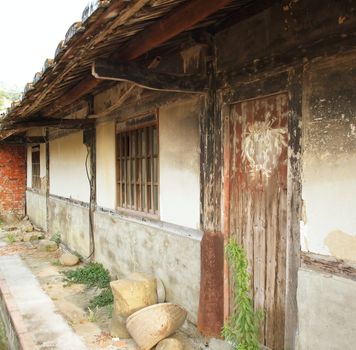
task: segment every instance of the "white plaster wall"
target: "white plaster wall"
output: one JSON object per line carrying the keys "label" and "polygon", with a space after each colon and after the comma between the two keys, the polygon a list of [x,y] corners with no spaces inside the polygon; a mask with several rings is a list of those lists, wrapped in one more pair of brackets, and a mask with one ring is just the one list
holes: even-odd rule
{"label": "white plaster wall", "polygon": [[200,178],[199,174],[200,170],[199,159],[200,152],[199,145],[199,100],[196,98],[189,99],[185,102],[181,102],[162,107],[159,112],[159,133],[160,155],[160,217],[162,221],[184,226],[195,229],[199,229],[200,223]]}
{"label": "white plaster wall", "polygon": [[[50,194],[56,195],[85,202],[89,202],[89,185],[86,173],[85,162],[87,154],[86,146],[83,143],[83,133],[82,131],[60,138],[56,139],[50,142]],[[88,160],[88,166],[90,169],[90,163]]]}
{"label": "white plaster wall", "polygon": [[356,339],[356,282],[348,279],[343,278],[312,271],[305,269],[300,269],[298,275],[298,307],[299,329],[297,341],[297,350],[314,350],[318,349],[329,350],[351,350],[355,349]]}
{"label": "white plaster wall", "polygon": [[46,231],[47,229],[47,219],[46,221],[47,213],[46,196],[43,194],[29,190],[26,193],[26,213],[29,218],[34,225]]}
{"label": "white plaster wall", "polygon": [[97,204],[102,207],[110,209],[115,209],[116,205],[116,167],[115,144],[115,122],[98,124],[96,130],[96,163],[97,167],[96,172],[96,180]]}
{"label": "white plaster wall", "polygon": [[301,222],[301,242],[302,250],[309,251],[319,254],[332,255],[339,258],[356,261],[356,165],[356,74],[355,65],[356,55],[345,55],[337,59],[333,58],[311,64],[306,68],[303,85],[303,146],[302,165],[303,169],[302,178],[303,214]]}
{"label": "white plaster wall", "polygon": [[330,161],[325,161],[317,160],[313,157],[306,157],[304,164],[305,166],[303,181],[303,198],[305,205],[305,223],[302,232],[302,246],[304,251],[310,251],[321,254],[332,255],[351,260],[356,260],[356,238],[356,217],[355,213],[356,203],[356,155],[347,155],[343,158]]}

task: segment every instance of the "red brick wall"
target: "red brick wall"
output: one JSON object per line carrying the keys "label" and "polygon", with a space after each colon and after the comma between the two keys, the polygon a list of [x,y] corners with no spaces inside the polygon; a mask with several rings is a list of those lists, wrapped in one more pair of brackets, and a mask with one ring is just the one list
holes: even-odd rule
{"label": "red brick wall", "polygon": [[25,146],[19,145],[8,145],[4,144],[0,146],[0,216],[4,219],[11,218],[15,215],[20,217],[25,215],[25,202],[26,180],[26,150]]}

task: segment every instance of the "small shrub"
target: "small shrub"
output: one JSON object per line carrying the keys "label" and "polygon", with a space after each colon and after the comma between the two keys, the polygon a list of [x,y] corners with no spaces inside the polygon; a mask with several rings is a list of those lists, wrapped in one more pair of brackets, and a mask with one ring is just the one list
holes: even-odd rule
{"label": "small shrub", "polygon": [[55,242],[59,245],[61,242],[61,234],[57,232],[58,233],[56,233],[52,235],[50,240]]}
{"label": "small shrub", "polygon": [[15,234],[14,234],[10,232],[11,233],[7,233],[6,238],[7,241],[11,244],[15,242],[16,242],[16,238]]}
{"label": "small shrub", "polygon": [[233,240],[231,240],[225,248],[227,259],[231,272],[234,290],[233,303],[233,310],[231,316],[225,324],[222,331],[222,336],[233,344],[235,350],[259,350],[260,347],[258,339],[260,323],[263,317],[263,312],[260,310],[254,311],[253,304],[251,297],[250,282],[250,276],[248,270],[248,263],[244,249]]}
{"label": "small shrub", "polygon": [[87,285],[89,287],[105,288],[110,287],[110,283],[111,279],[109,272],[104,268],[102,264],[97,263],[91,262],[82,268],[78,268],[74,270],[64,271],[63,273],[65,276],[65,281],[69,283],[78,283]]}
{"label": "small shrub", "polygon": [[110,318],[112,317],[114,305],[115,304],[111,303],[107,305],[106,308],[108,315]]}
{"label": "small shrub", "polygon": [[53,266],[61,266],[61,264],[59,260],[60,259],[54,259],[56,260],[52,260],[51,263]]}
{"label": "small shrub", "polygon": [[99,308],[97,307],[94,309],[93,309],[89,307],[88,308],[88,314],[87,318],[89,322],[96,322],[97,320],[97,315]]}
{"label": "small shrub", "polygon": [[89,307],[93,308],[96,307],[102,307],[113,303],[113,296],[112,292],[110,288],[106,288],[102,290],[101,293],[92,299],[90,301]]}
{"label": "small shrub", "polygon": [[113,297],[110,285],[111,278],[108,270],[104,268],[102,264],[92,262],[82,268],[78,268],[75,270],[64,271],[63,273],[65,276],[65,282],[70,283],[77,283],[84,284],[90,288],[97,288],[102,289],[100,293],[96,296],[90,300],[89,308],[103,307],[107,305],[113,303]]}

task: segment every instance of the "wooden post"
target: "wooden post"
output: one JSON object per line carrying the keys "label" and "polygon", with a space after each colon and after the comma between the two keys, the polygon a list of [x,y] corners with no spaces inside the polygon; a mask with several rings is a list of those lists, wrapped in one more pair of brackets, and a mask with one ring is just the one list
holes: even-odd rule
{"label": "wooden post", "polygon": [[221,204],[222,196],[222,159],[223,161],[222,141],[221,100],[217,94],[215,54],[212,53],[212,58],[208,64],[208,92],[202,111],[200,128],[201,136],[201,224],[204,234],[201,246],[201,274],[200,297],[198,317],[198,328],[202,334],[209,336],[220,337],[221,329],[223,325],[224,317],[224,236],[222,232]]}

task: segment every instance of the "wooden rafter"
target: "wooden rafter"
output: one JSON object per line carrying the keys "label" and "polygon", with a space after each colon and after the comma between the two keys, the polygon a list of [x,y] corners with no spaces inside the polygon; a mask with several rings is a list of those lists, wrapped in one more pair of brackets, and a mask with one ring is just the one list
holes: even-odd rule
{"label": "wooden rafter", "polygon": [[[108,35],[114,31],[117,26],[121,25],[131,17],[135,15],[148,1],[146,0],[134,0],[127,6],[126,10],[121,13],[125,2],[118,1],[111,6],[109,15],[113,15],[110,13],[120,13],[110,26],[102,30],[99,35],[94,35],[108,20],[108,13],[104,11],[95,22],[85,33],[85,35],[79,37],[71,47],[76,47],[84,44],[85,49],[82,49],[79,55],[75,55],[75,59],[71,59],[72,62],[65,71],[61,73],[61,79],[65,78],[80,61],[79,59],[92,47],[98,45],[100,41],[103,41]],[[78,89],[75,87],[66,93],[67,97],[65,98],[59,98],[55,103],[55,112],[77,100],[76,99]],[[30,113],[36,109],[51,93],[59,84],[55,83],[47,88],[45,93],[35,100],[33,104],[30,105],[26,113]],[[88,92],[80,95],[83,96],[96,87],[97,83],[93,77],[89,76],[91,81],[85,79],[80,82],[79,91],[84,90]],[[70,48],[65,51],[58,64],[60,64],[73,56],[73,49]],[[48,116],[53,114],[51,105],[44,114]],[[89,42],[87,38],[93,38],[89,40]]]}
{"label": "wooden rafter", "polygon": [[92,66],[92,74],[95,78],[105,80],[124,81],[131,82],[141,87],[152,90],[192,93],[203,93],[207,88],[207,78],[197,75],[177,75],[155,72],[144,67],[128,63],[122,64],[116,64],[110,63],[104,60],[96,60]]}
{"label": "wooden rafter", "polygon": [[0,141],[0,143],[9,144],[36,144],[45,143],[49,140],[46,137],[42,136],[28,136],[14,135],[16,136],[12,136],[2,141]]}
{"label": "wooden rafter", "polygon": [[[129,43],[115,56],[116,59],[128,61],[136,58],[165,42],[182,32],[190,28],[208,16],[222,8],[233,0],[190,0],[182,5],[160,20],[154,23],[142,32],[131,38]],[[91,76],[90,78],[86,78],[52,104],[50,108],[46,109],[44,115],[49,116],[54,114],[61,108],[73,102],[74,98],[79,98],[89,93],[100,84],[100,81]]]}
{"label": "wooden rafter", "polygon": [[94,120],[90,119],[39,119],[37,120],[24,121],[15,123],[6,123],[0,124],[0,131],[13,130],[20,130],[37,127],[43,127],[47,126],[50,127],[54,127],[64,129],[71,129],[82,128],[93,125]]}

